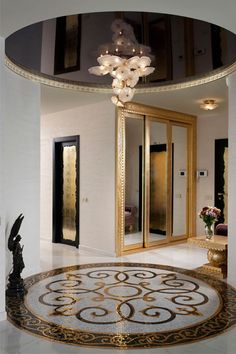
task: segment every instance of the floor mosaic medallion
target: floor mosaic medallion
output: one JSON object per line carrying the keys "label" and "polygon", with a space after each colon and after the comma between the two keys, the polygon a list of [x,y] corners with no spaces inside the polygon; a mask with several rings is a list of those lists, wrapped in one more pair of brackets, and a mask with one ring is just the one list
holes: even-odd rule
{"label": "floor mosaic medallion", "polygon": [[81,346],[128,348],[162,347],[170,345],[184,344],[218,335],[236,323],[236,290],[225,283],[202,274],[198,274],[192,271],[160,265],[133,263],[100,263],[98,264],[87,264],[62,268],[38,274],[25,280],[26,287],[28,292],[24,300],[13,298],[7,298],[7,305],[8,317],[11,322],[24,330],[48,339]]}

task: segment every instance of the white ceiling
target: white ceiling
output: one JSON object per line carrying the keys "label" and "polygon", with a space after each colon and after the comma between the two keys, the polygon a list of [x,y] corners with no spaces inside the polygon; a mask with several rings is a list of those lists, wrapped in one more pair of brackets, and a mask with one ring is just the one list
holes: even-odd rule
{"label": "white ceiling", "polygon": [[235,19],[236,7],[236,0],[230,0],[225,1],[219,0],[135,0],[84,0],[0,0],[0,34],[4,37],[25,26],[37,22],[47,19],[70,14],[103,11],[142,11],[173,14],[200,19],[208,22],[217,24],[236,33],[236,23]]}
{"label": "white ceiling", "polygon": [[[135,101],[151,105],[178,111],[190,114],[199,115],[214,115],[216,111],[217,113],[222,113],[227,110],[228,96],[228,91],[225,78],[210,83],[189,88],[172,91],[163,92],[143,95],[136,95],[134,98]],[[200,104],[206,99],[215,99],[219,106],[215,111],[205,111],[200,108]]]}
{"label": "white ceiling", "polygon": [[[195,115],[205,115],[209,116],[218,113],[224,113],[227,109],[227,88],[225,79],[223,78],[214,82],[190,88],[167,92],[154,93],[138,94],[135,95],[133,101],[145,104],[182,112]],[[98,93],[84,93],[54,88],[42,85],[41,92],[41,114],[48,114],[62,110],[66,110],[80,106],[94,103],[105,100],[110,100],[111,95]],[[220,106],[214,111],[204,111],[200,108],[200,104],[205,99],[216,99]]]}

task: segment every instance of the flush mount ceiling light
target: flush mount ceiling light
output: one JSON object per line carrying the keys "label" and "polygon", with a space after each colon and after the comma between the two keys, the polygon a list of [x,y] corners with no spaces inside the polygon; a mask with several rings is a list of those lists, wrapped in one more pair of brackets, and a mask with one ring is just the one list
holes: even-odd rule
{"label": "flush mount ceiling light", "polygon": [[151,51],[150,47],[138,43],[135,37],[133,29],[129,24],[120,19],[116,19],[111,26],[112,31],[114,32],[112,38],[112,43],[103,44],[98,48],[99,56],[97,59],[99,66],[89,68],[89,73],[100,76],[103,76],[109,74],[113,77],[112,88],[115,95],[111,97],[113,103],[118,106],[123,106],[125,102],[131,101],[133,97],[135,90],[134,88],[138,82],[140,77],[146,76],[152,73],[155,69],[154,67],[150,67],[151,61]]}
{"label": "flush mount ceiling light", "polygon": [[200,106],[202,109],[207,110],[213,110],[218,107],[218,105],[214,99],[206,99],[208,100],[204,100],[202,104]]}

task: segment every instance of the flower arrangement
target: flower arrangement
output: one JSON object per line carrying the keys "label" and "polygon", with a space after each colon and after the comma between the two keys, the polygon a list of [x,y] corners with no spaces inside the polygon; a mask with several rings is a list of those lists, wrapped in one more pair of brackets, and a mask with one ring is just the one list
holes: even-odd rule
{"label": "flower arrangement", "polygon": [[206,206],[202,208],[202,209],[199,213],[199,217],[203,220],[206,225],[206,226],[210,227],[218,218],[220,216],[221,210],[215,207],[211,206]]}

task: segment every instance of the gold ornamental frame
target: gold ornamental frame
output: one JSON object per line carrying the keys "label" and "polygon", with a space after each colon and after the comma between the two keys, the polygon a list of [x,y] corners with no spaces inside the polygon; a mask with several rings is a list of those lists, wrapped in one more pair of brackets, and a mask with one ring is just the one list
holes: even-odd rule
{"label": "gold ornamental frame", "polygon": [[[177,242],[185,240],[188,238],[196,235],[196,116],[191,115],[164,109],[131,102],[125,104],[125,106],[116,110],[116,255],[119,256],[128,252],[135,252],[141,249],[143,250],[160,246],[170,242]],[[125,199],[125,119],[127,115],[135,115],[144,116],[145,130],[145,149],[144,188],[144,211],[145,215],[143,220],[144,226],[144,242],[147,246],[148,223],[147,220],[149,200],[149,184],[147,183],[150,173],[147,162],[149,159],[149,151],[147,147],[149,141],[150,121],[156,121],[166,123],[168,131],[168,139],[167,143],[171,145],[171,128],[176,125],[187,128],[187,145],[187,173],[188,177],[187,181],[187,226],[186,235],[175,236],[175,239],[171,236],[167,236],[167,243],[162,241],[157,244],[151,245],[146,248],[140,247],[127,247],[124,249],[124,243],[125,223],[124,219]],[[171,202],[170,193],[169,191],[167,198],[168,206]],[[169,154],[167,164],[171,166],[171,154]],[[168,187],[170,183],[171,176],[169,174],[168,179]],[[170,231],[170,219],[167,226]],[[145,209],[145,203],[147,206]]]}

